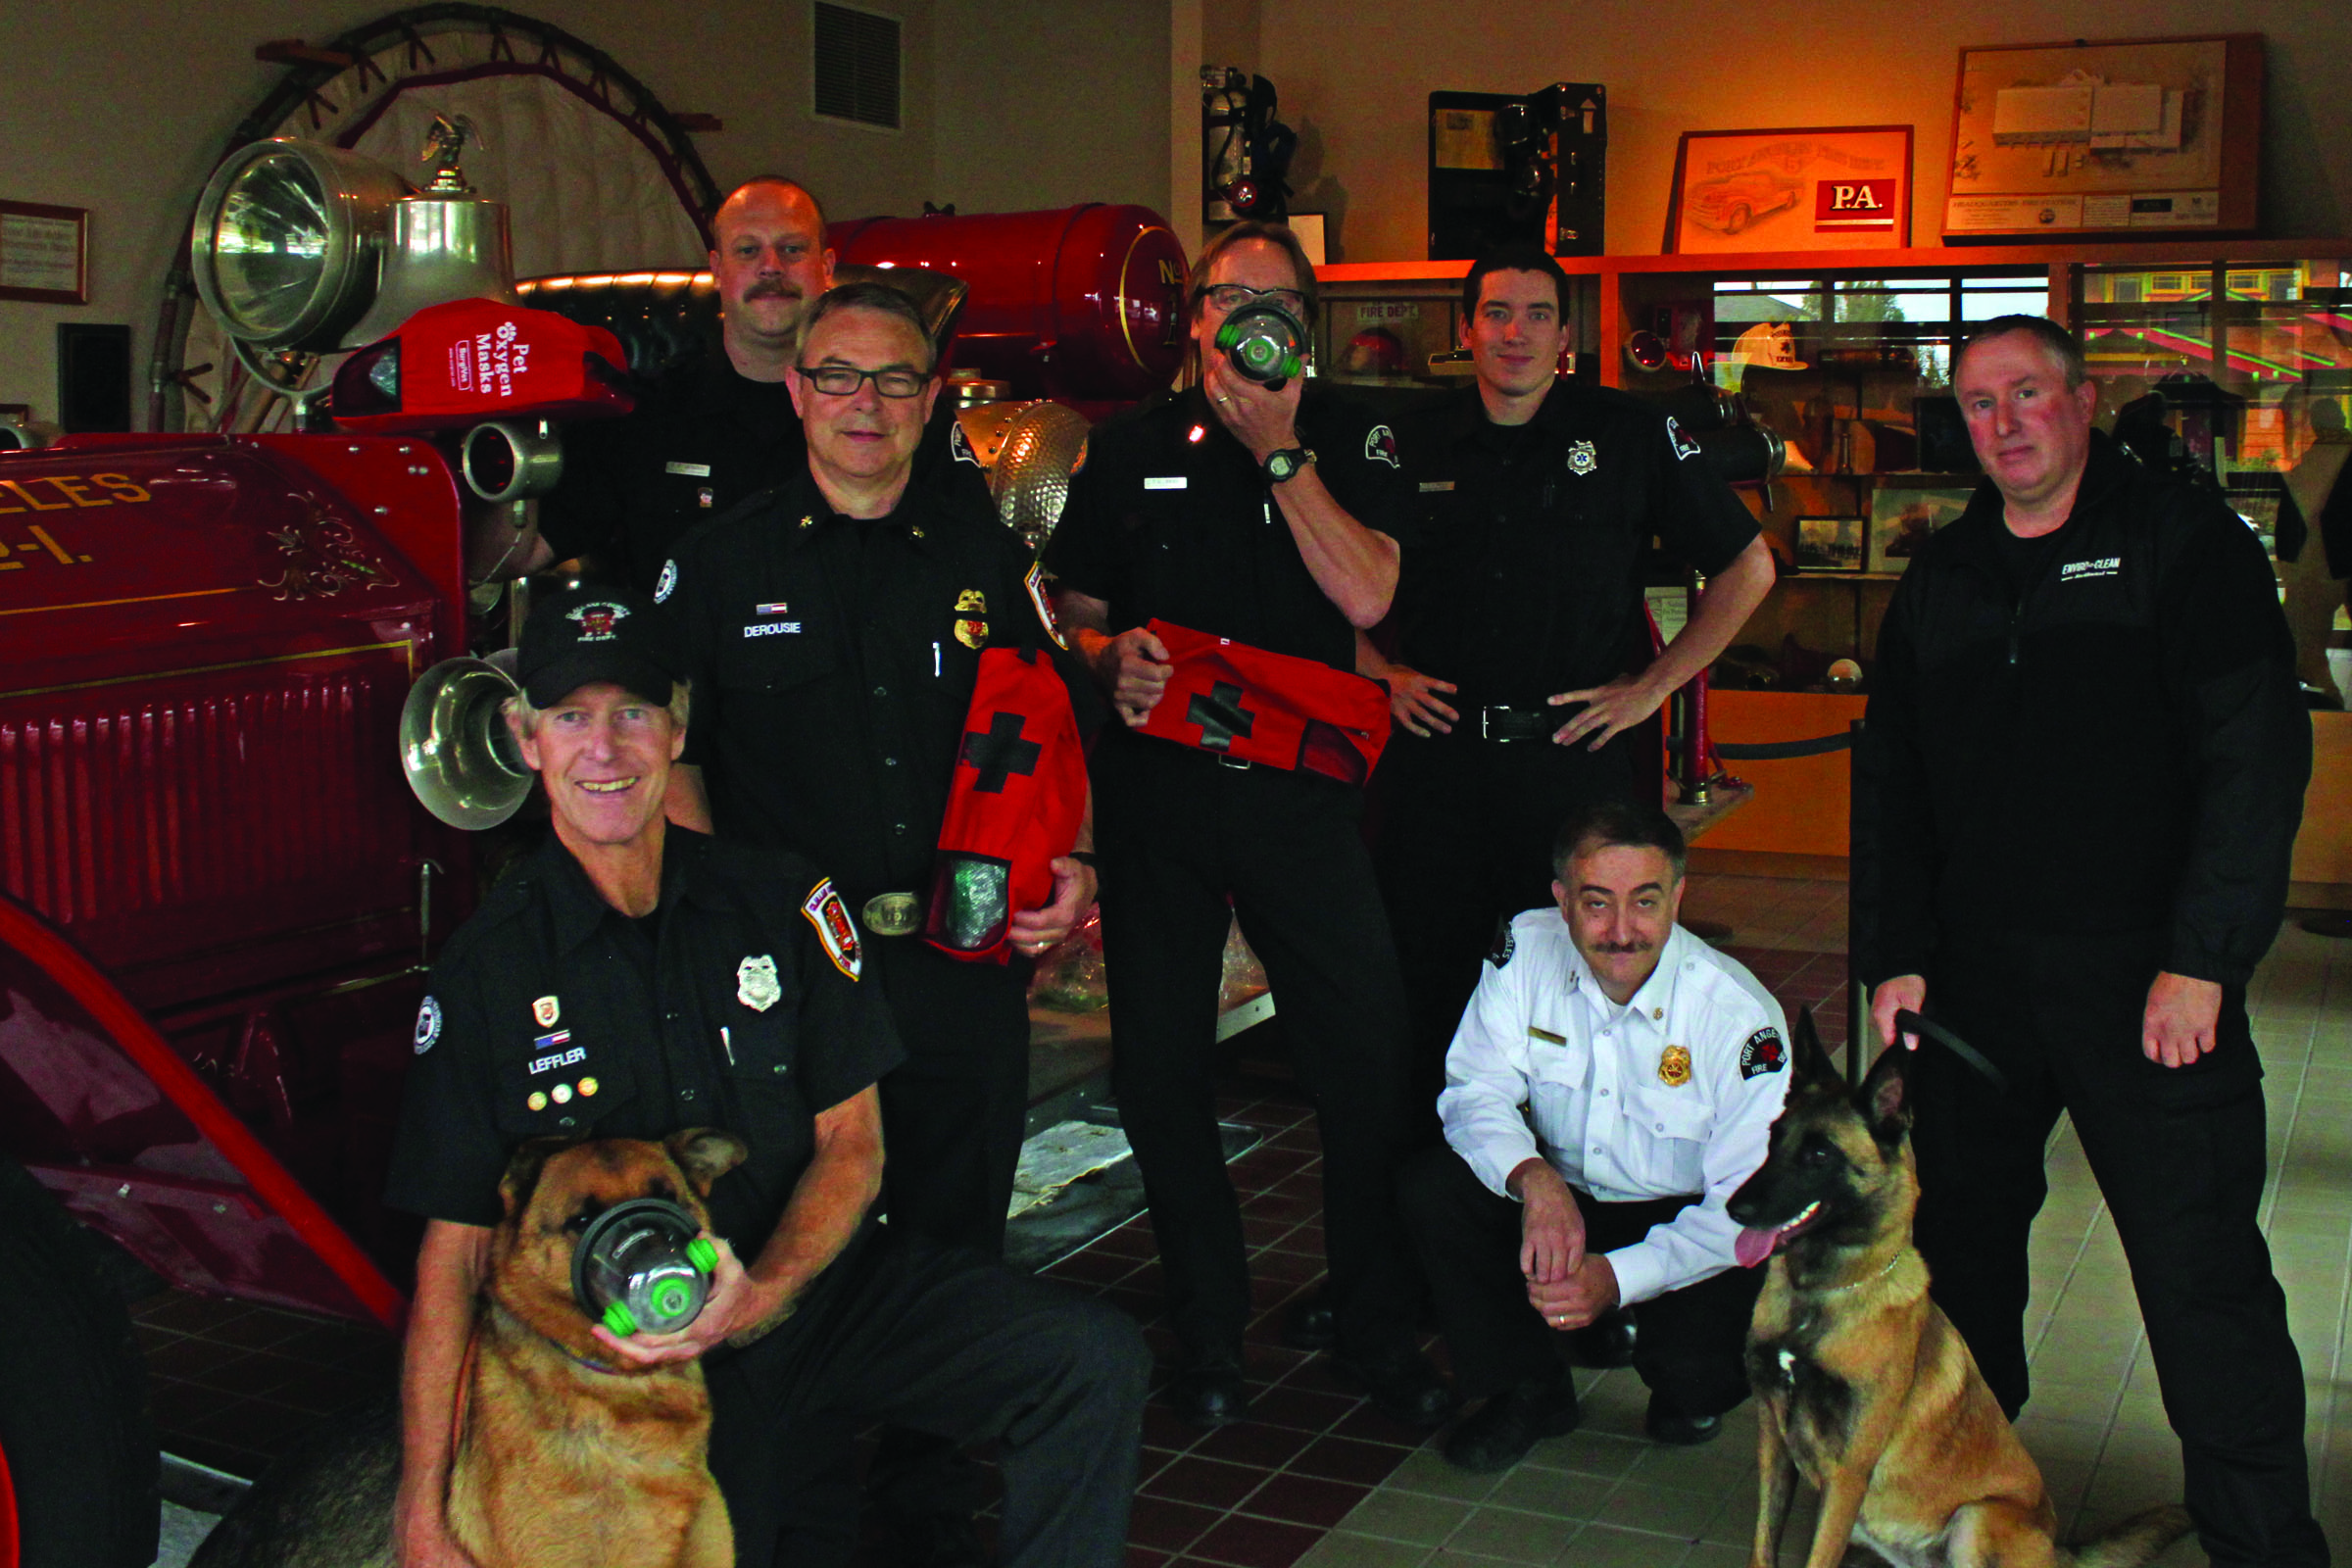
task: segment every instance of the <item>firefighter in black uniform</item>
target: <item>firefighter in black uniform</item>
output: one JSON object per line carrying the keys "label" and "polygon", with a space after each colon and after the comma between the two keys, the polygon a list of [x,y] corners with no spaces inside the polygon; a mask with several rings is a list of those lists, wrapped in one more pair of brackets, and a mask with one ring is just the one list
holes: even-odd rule
{"label": "firefighter in black uniform", "polygon": [[[832,885],[798,855],[719,843],[662,820],[685,715],[684,654],[650,601],[627,590],[587,588],[543,601],[527,625],[518,672],[525,693],[511,721],[550,799],[554,833],[456,936],[436,966],[418,1021],[387,1200],[427,1217],[403,1369],[406,1459],[398,1521],[404,1563],[452,1561],[442,1509],[455,1397],[508,1157],[526,1138],[660,1137],[700,1125],[735,1131],[751,1152],[710,1192],[719,1257],[707,1306],[683,1331],[617,1339],[597,1328],[613,1361],[634,1367],[703,1357],[713,1409],[710,1463],[727,1503],[740,1564],[845,1562],[855,1540],[854,1509],[826,1511],[807,1481],[831,1469],[848,1431],[884,1416],[957,1439],[1006,1437],[1005,1561],[1114,1564],[1121,1560],[1149,1356],[1125,1317],[898,1226],[876,1229],[866,1217],[884,1169],[875,1081],[901,1054]],[[742,1349],[723,1343],[765,1327]]]}
{"label": "firefighter in black uniform", "polygon": [[[805,466],[806,443],[788,381],[807,306],[832,286],[833,252],[826,246],[824,218],[814,197],[795,183],[770,176],[747,182],[728,197],[713,217],[710,263],[721,304],[720,351],[691,351],[656,371],[634,412],[616,421],[573,426],[566,434],[564,477],[536,507],[537,537],[516,545],[500,576],[585,555],[598,564],[602,575],[649,592],[683,535],[755,494],[791,480]],[[942,403],[917,452],[920,480],[986,505],[987,483],[968,445],[956,439],[953,408]],[[502,517],[477,527],[474,550],[493,559],[512,542]]]}
{"label": "firefighter in black uniform", "polygon": [[[916,936],[982,648],[1045,649],[1063,661],[1085,712],[1099,710],[1090,684],[1053,638],[1040,576],[1019,538],[985,510],[959,505],[910,480],[913,448],[940,388],[919,319],[902,295],[874,283],[834,289],[810,309],[794,391],[809,435],[808,460],[796,478],[691,534],[660,575],[656,596],[684,631],[699,712],[671,807],[677,820],[737,839],[824,858],[866,938],[868,970],[888,1001],[908,1059],[881,1082],[881,1103],[891,1151],[884,1202],[891,1221],[998,1257],[1027,1107],[1029,1029],[1026,989],[1034,958],[1066,935],[1094,897],[1094,870],[1076,856],[1057,861],[1051,904],[1012,915],[1012,962],[965,962],[943,955]],[[959,1469],[956,1485],[892,1443],[877,1473],[886,1508],[899,1522],[964,1518],[980,1503],[978,1471]]]}
{"label": "firefighter in black uniform", "polygon": [[[1326,1239],[1342,1352],[1393,1413],[1433,1425],[1449,1406],[1444,1386],[1414,1348],[1415,1288],[1394,1202],[1394,1169],[1406,1126],[1402,1004],[1389,933],[1358,829],[1360,791],[1310,769],[1256,764],[1111,727],[1093,756],[1103,867],[1104,940],[1114,1017],[1113,1088],[1144,1177],[1184,1362],[1172,1396],[1183,1415],[1203,1426],[1239,1419],[1247,1406],[1239,1354],[1250,1300],[1242,1228],[1216,1132],[1212,1055],[1220,959],[1231,913],[1265,965],[1288,1042],[1316,1100],[1324,1147]],[[1344,672],[1352,665],[1352,628],[1376,623],[1391,602],[1405,506],[1392,432],[1296,375],[1279,393],[1241,376],[1212,342],[1229,314],[1265,299],[1312,320],[1313,271],[1288,228],[1244,221],[1203,249],[1190,290],[1200,383],[1100,425],[1049,551],[1061,620],[1128,726],[1145,724],[1170,680],[1167,647],[1146,624],[1154,618]]]}
{"label": "firefighter in black uniform", "polygon": [[2097,394],[2073,336],[2039,317],[1989,321],[1959,353],[1953,381],[1986,478],[1965,513],[1913,557],[1881,631],[1855,800],[1857,973],[1875,983],[1874,1021],[1891,1044],[1898,1009],[1922,1010],[1990,1060],[2009,1081],[1998,1087],[1952,1052],[1927,1043],[1910,1067],[1920,1191],[1915,1232],[1938,1300],[2012,1417],[2027,1400],[2028,1234],[2045,1193],[2043,1151],[2059,1111],[2068,1113],[2118,1225],[2170,1420],[2182,1445],[2186,1500],[2214,1564],[2307,1568],[2329,1560],[2309,1503],[2302,1371],[2257,1216],[2265,1172],[2265,1111],[2244,989],[2280,924],[2312,745],[2273,569],[2243,522],[2214,498],[2147,472],[2090,426]]}
{"label": "firefighter in black uniform", "polygon": [[[1416,1100],[1434,1106],[1446,1050],[1479,975],[1480,958],[1511,916],[1549,902],[1551,838],[1576,808],[1599,799],[1631,799],[1635,780],[1630,730],[1719,656],[1772,585],[1775,568],[1752,516],[1675,422],[1637,398],[1555,375],[1567,335],[1562,270],[1541,248],[1517,247],[1481,258],[1463,284],[1464,334],[1477,368],[1476,385],[1403,424],[1399,440],[1423,517],[1397,592],[1393,659],[1359,637],[1359,670],[1390,682],[1396,732],[1379,773],[1376,858],[1412,1007]],[[1697,613],[1661,655],[1652,660],[1642,612],[1642,562],[1653,536],[1710,580]]]}

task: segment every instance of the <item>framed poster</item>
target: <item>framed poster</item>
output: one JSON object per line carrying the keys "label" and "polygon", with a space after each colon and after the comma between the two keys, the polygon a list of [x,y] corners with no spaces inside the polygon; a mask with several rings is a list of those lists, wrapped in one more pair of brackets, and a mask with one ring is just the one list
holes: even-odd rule
{"label": "framed poster", "polygon": [[1976,491],[1976,485],[1936,475],[1914,483],[1902,476],[1881,475],[1874,486],[1868,535],[1867,570],[1900,574],[1925,539],[1962,514]]}
{"label": "framed poster", "polygon": [[1949,192],[1942,227],[1946,242],[2000,240],[2020,236],[2146,237],[2152,233],[2231,234],[2255,229],[2263,87],[2262,35],[2237,34],[1962,49],[1956,90]]}
{"label": "framed poster", "polygon": [[0,300],[78,305],[87,303],[87,210],[0,200]]}
{"label": "framed poster", "polygon": [[1858,572],[1863,569],[1868,519],[1858,516],[1797,516],[1794,561],[1800,573],[1841,572]]}
{"label": "framed poster", "polygon": [[1768,250],[1829,250],[1899,248],[1909,245],[1913,132],[1911,125],[1684,132],[1678,150],[1663,249],[1670,254],[1713,254]]}

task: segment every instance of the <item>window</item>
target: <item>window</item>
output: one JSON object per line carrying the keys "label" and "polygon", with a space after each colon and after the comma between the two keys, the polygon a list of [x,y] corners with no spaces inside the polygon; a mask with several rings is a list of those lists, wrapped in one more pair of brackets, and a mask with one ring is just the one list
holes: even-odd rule
{"label": "window", "polygon": [[813,6],[813,54],[814,113],[820,117],[896,129],[901,127],[901,24],[896,18],[818,1]]}

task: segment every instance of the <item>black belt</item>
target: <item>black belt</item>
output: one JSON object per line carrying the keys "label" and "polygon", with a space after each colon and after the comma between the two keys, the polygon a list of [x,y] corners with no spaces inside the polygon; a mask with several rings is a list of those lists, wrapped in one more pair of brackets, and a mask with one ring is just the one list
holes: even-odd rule
{"label": "black belt", "polygon": [[1551,707],[1524,708],[1491,706],[1478,709],[1475,734],[1483,740],[1499,743],[1533,740],[1547,740],[1566,720],[1566,716]]}

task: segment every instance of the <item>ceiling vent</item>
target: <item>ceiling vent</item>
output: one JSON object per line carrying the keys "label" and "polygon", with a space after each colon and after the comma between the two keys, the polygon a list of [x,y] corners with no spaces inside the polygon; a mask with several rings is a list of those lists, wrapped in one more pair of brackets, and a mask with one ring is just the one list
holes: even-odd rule
{"label": "ceiling vent", "polygon": [[813,5],[814,70],[814,111],[819,117],[895,129],[901,128],[901,24],[897,18],[819,1]]}

